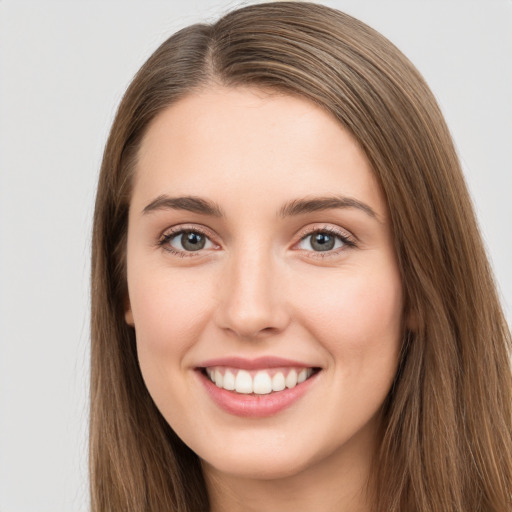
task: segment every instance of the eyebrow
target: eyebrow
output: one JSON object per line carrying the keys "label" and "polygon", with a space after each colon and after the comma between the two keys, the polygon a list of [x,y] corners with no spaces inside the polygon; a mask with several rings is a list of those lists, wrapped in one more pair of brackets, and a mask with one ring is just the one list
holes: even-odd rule
{"label": "eyebrow", "polygon": [[[279,210],[278,217],[284,218],[292,216],[296,216],[313,212],[334,209],[339,209],[354,208],[364,212],[369,216],[378,220],[378,215],[369,205],[354,198],[342,196],[329,196],[327,197],[317,197],[297,199],[291,201],[287,203]],[[160,210],[184,210],[204,215],[216,217],[225,217],[224,213],[221,207],[215,202],[202,198],[194,196],[171,197],[167,195],[161,195],[152,201],[142,210],[142,214],[146,214]]]}
{"label": "eyebrow", "polygon": [[320,197],[306,198],[294,200],[287,203],[280,209],[279,216],[285,218],[285,217],[298,215],[331,209],[339,209],[354,208],[362,211],[373,218],[378,219],[377,213],[367,204],[354,198],[342,196],[332,196],[327,197]]}
{"label": "eyebrow", "polygon": [[173,197],[166,195],[161,195],[151,202],[143,209],[142,213],[145,214],[159,210],[184,210],[205,215],[217,217],[223,217],[224,214],[220,206],[213,202],[202,198],[193,196]]}

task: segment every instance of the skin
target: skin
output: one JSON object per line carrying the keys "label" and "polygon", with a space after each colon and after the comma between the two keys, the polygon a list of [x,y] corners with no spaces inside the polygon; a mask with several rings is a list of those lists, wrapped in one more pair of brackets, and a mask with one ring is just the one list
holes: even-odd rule
{"label": "skin", "polygon": [[[177,434],[201,457],[213,511],[368,511],[366,492],[371,460],[377,439],[378,415],[395,375],[403,328],[403,295],[385,199],[365,156],[351,135],[329,114],[306,99],[249,88],[211,87],[190,95],[167,108],[152,122],[140,147],[129,217],[127,260],[129,300],[125,320],[135,328],[139,360],[144,380],[158,408]],[[197,366],[206,359],[230,356],[252,359],[267,355],[295,359],[321,369],[304,395],[287,409],[265,418],[243,418],[222,410],[211,400],[198,378]],[[365,203],[376,215],[355,207],[332,208],[283,217],[278,214],[284,203],[312,197],[344,196]],[[200,197],[217,203],[224,213],[223,217],[165,207],[143,213],[144,208],[160,195]],[[204,230],[210,239],[203,250],[185,253],[177,237],[159,246],[162,236],[179,227]],[[306,234],[328,228],[349,237],[355,247],[341,242],[332,251],[316,251]],[[169,252],[169,243],[180,251],[180,255]]]}

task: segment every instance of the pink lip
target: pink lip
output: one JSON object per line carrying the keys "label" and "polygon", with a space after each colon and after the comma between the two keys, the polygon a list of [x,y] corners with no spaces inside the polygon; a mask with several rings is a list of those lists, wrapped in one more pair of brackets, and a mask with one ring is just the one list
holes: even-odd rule
{"label": "pink lip", "polygon": [[200,368],[204,368],[218,366],[224,366],[248,370],[283,367],[311,367],[311,365],[301,362],[288,359],[271,356],[267,356],[254,359],[246,359],[238,357],[230,357],[218,358],[205,361],[197,365]]}
{"label": "pink lip", "polygon": [[[203,372],[197,370],[197,374],[202,384],[213,401],[222,409],[231,414],[242,417],[260,418],[274,415],[287,408],[300,399],[307,391],[316,380],[318,373],[314,374],[305,381],[297,385],[293,388],[271,393],[266,395],[240,394],[217,387]],[[210,366],[234,366],[240,368],[240,364],[233,364],[234,360],[218,359]],[[275,366],[288,366],[288,364],[283,364],[283,359]],[[249,368],[245,365],[244,369],[250,369],[260,367],[258,366]],[[300,364],[293,364],[290,366],[305,366]]]}

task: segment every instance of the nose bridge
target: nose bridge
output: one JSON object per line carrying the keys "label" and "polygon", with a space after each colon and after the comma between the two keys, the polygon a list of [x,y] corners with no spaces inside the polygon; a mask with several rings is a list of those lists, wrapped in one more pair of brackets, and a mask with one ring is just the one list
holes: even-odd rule
{"label": "nose bridge", "polygon": [[219,320],[220,326],[234,332],[243,337],[252,337],[281,330],[286,323],[286,318],[278,287],[276,263],[270,248],[261,243],[246,243],[231,254],[225,269],[222,299],[219,305]]}

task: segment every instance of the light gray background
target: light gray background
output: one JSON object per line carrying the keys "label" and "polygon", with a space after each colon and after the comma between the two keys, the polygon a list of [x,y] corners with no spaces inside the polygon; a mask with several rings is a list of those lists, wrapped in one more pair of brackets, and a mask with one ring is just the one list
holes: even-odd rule
{"label": "light gray background", "polygon": [[[156,47],[175,30],[196,21],[211,20],[241,2],[179,0],[162,2],[20,1],[0,1],[0,512],[71,512],[87,510],[87,465],[88,321],[88,283],[91,221],[95,186],[103,145],[120,97],[136,70]],[[457,144],[510,322],[512,315],[512,200],[512,95],[512,0],[409,0],[399,1],[341,0],[324,2],[356,16],[382,32],[400,47],[423,73],[438,98]]]}

